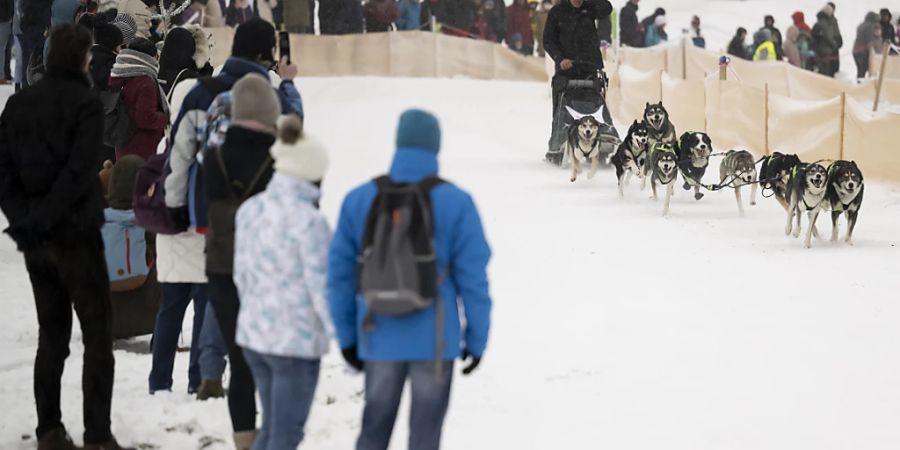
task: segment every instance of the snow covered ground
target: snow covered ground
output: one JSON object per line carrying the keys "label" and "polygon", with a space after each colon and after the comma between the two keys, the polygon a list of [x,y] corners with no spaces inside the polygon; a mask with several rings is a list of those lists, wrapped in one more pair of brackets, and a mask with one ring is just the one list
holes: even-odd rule
{"label": "snow covered ground", "polygon": [[[785,449],[900,449],[900,309],[895,262],[899,260],[900,186],[869,183],[854,247],[815,240],[811,250],[783,234],[784,213],[774,200],[763,199],[740,219],[731,192],[710,193],[700,203],[679,189],[669,219],[661,217],[661,205],[633,186],[618,200],[612,172],[604,171],[593,180],[569,184],[567,173],[541,163],[549,125],[549,101],[545,84],[459,80],[347,78],[299,80],[307,111],[307,129],[328,143],[333,165],[324,185],[323,208],[334,223],[341,198],[349,189],[388,168],[397,116],[408,106],[422,106],[440,115],[445,136],[441,159],[443,175],[474,193],[495,253],[490,270],[495,306],[491,342],[483,365],[472,377],[456,379],[444,440],[446,449]],[[195,402],[185,393],[187,354],[177,355],[174,393],[147,395],[148,338],[119,343],[112,427],[121,441],[158,449],[231,448],[226,401]],[[34,414],[31,379],[37,329],[30,288],[21,258],[7,238],[0,238],[0,307],[5,313],[0,339],[0,449],[34,449]],[[304,449],[351,449],[361,418],[362,377],[347,373],[336,351],[326,358]],[[76,440],[81,442],[80,332],[76,330],[64,382],[64,419]],[[405,409],[391,448],[405,448]]]}

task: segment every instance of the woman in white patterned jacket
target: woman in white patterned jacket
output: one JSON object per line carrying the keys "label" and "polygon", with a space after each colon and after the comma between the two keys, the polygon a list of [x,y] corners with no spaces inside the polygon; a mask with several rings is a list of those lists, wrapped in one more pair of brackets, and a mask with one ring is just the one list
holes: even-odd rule
{"label": "woman in white patterned jacket", "polygon": [[275,163],[275,173],[265,191],[246,201],[236,215],[235,255],[233,273],[240,300],[236,340],[242,349],[255,381],[262,405],[263,422],[254,444],[253,449],[277,449],[296,448],[303,438],[303,429],[310,410],[319,375],[320,359],[328,350],[333,330],[326,298],[326,271],[331,233],[324,215],[318,210],[319,186],[327,167],[327,153],[314,138],[302,135],[302,125],[298,116],[290,115],[281,122],[278,140],[271,150]]}

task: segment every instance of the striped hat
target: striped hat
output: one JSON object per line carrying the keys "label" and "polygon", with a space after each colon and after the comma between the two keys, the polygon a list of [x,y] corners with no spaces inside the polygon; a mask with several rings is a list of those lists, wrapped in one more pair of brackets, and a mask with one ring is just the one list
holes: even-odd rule
{"label": "striped hat", "polygon": [[112,22],[112,24],[119,28],[123,37],[123,45],[126,46],[135,38],[137,27],[134,17],[128,14],[120,13],[116,17]]}

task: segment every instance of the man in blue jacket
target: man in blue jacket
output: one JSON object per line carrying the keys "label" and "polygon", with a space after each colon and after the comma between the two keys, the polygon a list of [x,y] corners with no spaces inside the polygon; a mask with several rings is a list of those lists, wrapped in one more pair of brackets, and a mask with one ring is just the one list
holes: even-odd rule
{"label": "man in blue jacket", "polygon": [[[388,446],[405,382],[410,379],[412,392],[409,450],[439,449],[442,424],[448,407],[454,359],[472,360],[462,373],[468,375],[478,366],[486,348],[490,321],[491,300],[489,295],[486,268],[491,254],[473,198],[453,184],[442,183],[430,192],[434,229],[434,242],[439,272],[449,274],[439,287],[440,300],[452,304],[444,308],[444,352],[439,359],[436,354],[436,306],[405,316],[374,315],[374,327],[361,328],[368,309],[358,289],[358,259],[368,212],[377,194],[376,183],[369,182],[352,191],[344,201],[329,256],[328,292],[330,309],[343,355],[350,365],[366,373],[366,405],[357,450],[384,450]],[[437,155],[440,147],[440,128],[436,117],[421,110],[409,110],[401,116],[396,141],[397,149],[389,175],[396,184],[418,182],[438,173]],[[462,329],[458,305],[461,298],[466,327]],[[437,366],[443,368],[439,377],[435,374]]]}

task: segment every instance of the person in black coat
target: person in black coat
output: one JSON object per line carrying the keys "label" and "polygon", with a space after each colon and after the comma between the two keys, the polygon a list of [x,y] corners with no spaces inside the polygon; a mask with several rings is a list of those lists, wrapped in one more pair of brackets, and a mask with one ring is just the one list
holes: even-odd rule
{"label": "person in black coat", "polygon": [[[604,68],[596,22],[608,18],[613,10],[611,3],[607,0],[566,0],[553,7],[549,13],[543,36],[545,50],[555,62],[555,73],[552,84],[553,94],[553,116],[554,120],[553,133],[556,134],[556,110],[568,79],[583,79],[596,78]],[[551,136],[546,157],[549,162],[559,164],[562,159],[561,148],[556,148],[554,136]]]}
{"label": "person in black coat", "polygon": [[782,34],[780,30],[774,26],[775,20],[773,16],[767,15],[764,19],[764,26],[762,29],[770,31],[772,35],[772,41],[775,45],[777,61],[778,59],[780,61],[784,59],[783,40]]}
{"label": "person in black coat", "polygon": [[627,4],[621,9],[619,21],[620,25],[620,38],[621,44],[630,47],[639,48],[643,46],[643,40],[639,28],[640,27],[637,14],[639,7],[639,0],[629,0]]}
{"label": "person in black coat", "polygon": [[747,60],[751,59],[746,47],[745,43],[748,32],[745,28],[739,27],[737,30],[735,35],[730,42],[727,51],[728,54],[734,56]]}
{"label": "person in black coat", "polygon": [[892,14],[889,9],[880,9],[880,23],[882,32],[881,35],[884,42],[889,42],[896,45],[898,42],[896,30],[892,24]]}
{"label": "person in black coat", "polygon": [[89,31],[79,25],[61,25],[52,31],[45,77],[10,98],[0,118],[0,205],[10,224],[6,231],[23,253],[32,284],[40,331],[34,370],[35,403],[37,408],[39,448],[75,449],[61,421],[60,398],[60,380],[69,351],[72,325],[72,304],[78,316],[84,341],[83,385],[85,449],[121,449],[110,432],[110,411],[114,373],[109,284],[100,229],[103,219],[103,195],[97,174],[98,152],[102,142],[103,110],[100,100],[91,90],[87,70],[92,39]]}

